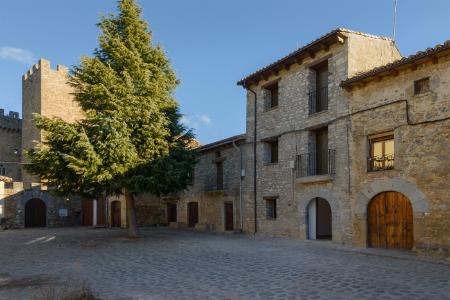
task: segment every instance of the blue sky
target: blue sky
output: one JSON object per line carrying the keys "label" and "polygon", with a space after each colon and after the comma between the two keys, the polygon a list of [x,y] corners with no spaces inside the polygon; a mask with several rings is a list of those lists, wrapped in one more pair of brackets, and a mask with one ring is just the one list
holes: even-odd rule
{"label": "blue sky", "polygon": [[[150,24],[155,42],[160,43],[166,51],[172,62],[173,66],[182,82],[176,93],[187,124],[195,128],[198,139],[204,143],[245,132],[245,90],[235,85],[238,80],[257,69],[268,64],[336,27],[343,27],[378,35],[392,35],[392,22],[393,0],[344,0],[340,1],[260,0],[141,0],[145,18]],[[98,28],[94,25],[98,22],[100,13],[115,12],[117,3],[112,0],[82,0],[72,1],[50,0],[6,0],[0,2],[0,109],[21,111],[21,76],[40,56],[49,59],[54,67],[58,64],[76,65],[82,55],[90,55],[97,44]],[[403,55],[407,55],[450,39],[450,0],[398,0],[397,43]]]}

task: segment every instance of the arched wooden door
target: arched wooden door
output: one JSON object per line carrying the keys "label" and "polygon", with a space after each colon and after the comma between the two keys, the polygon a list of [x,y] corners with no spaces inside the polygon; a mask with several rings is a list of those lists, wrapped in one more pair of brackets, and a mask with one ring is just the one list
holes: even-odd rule
{"label": "arched wooden door", "polygon": [[380,193],[373,198],[369,204],[368,211],[368,241],[370,247],[381,248],[387,248],[410,249],[414,246],[413,227],[413,211],[410,201],[402,193],[389,191]]}
{"label": "arched wooden door", "polygon": [[197,224],[199,220],[198,211],[198,203],[196,202],[192,202],[188,203],[188,227],[195,227],[195,224]]}
{"label": "arched wooden door", "polygon": [[115,201],[111,202],[111,227],[121,227],[121,202],[119,201]]}
{"label": "arched wooden door", "polygon": [[28,201],[25,206],[25,227],[45,227],[46,225],[46,213],[47,213],[45,204],[41,199],[35,198]]}

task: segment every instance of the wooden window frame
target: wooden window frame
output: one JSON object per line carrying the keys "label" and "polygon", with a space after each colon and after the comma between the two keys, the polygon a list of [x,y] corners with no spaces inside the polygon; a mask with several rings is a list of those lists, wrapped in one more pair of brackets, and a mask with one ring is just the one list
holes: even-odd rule
{"label": "wooden window frame", "polygon": [[[266,144],[266,148],[267,154],[266,163],[269,164],[277,164],[279,161],[279,140],[277,139],[273,139],[275,140],[270,140],[265,142]],[[273,150],[276,149],[276,151]],[[276,152],[276,156],[275,154]]]}
{"label": "wooden window frame", "polygon": [[[279,106],[279,80],[276,80],[276,81],[266,84],[263,88],[268,95],[266,94],[264,106],[266,112],[267,111],[276,108]],[[275,94],[274,95],[273,90],[277,90]]]}
{"label": "wooden window frame", "polygon": [[369,154],[368,169],[367,167],[368,172],[374,172],[384,170],[394,169],[395,165],[395,152],[394,155],[394,161],[391,168],[388,168],[387,163],[386,165],[386,160],[384,160],[383,159],[381,168],[375,168],[374,163],[375,162],[374,157],[374,148],[373,146],[375,143],[382,142],[382,155],[385,156],[385,142],[390,140],[394,141],[394,153],[395,151],[395,143],[394,134],[392,133],[385,133],[387,134],[373,136],[368,138],[369,146]]}
{"label": "wooden window frame", "polygon": [[[414,95],[420,95],[428,93],[430,90],[430,77],[426,77],[414,81]],[[427,87],[425,91],[422,91],[421,88],[424,87],[420,84],[425,83],[426,83],[426,85],[423,85]]]}

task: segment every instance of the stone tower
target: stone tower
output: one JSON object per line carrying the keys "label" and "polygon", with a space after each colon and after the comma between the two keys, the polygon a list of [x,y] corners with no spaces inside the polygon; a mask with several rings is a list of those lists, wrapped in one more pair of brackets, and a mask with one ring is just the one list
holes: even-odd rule
{"label": "stone tower", "polygon": [[[25,151],[33,148],[43,140],[43,133],[36,128],[34,121],[34,114],[40,114],[49,117],[57,117],[69,122],[75,122],[83,117],[82,111],[78,104],[74,101],[73,90],[71,86],[67,83],[68,75],[68,70],[66,66],[61,65],[57,65],[56,70],[51,69],[50,62],[44,59],[40,59],[38,63],[31,68],[22,78],[22,117],[23,121],[22,128],[22,149]],[[33,182],[40,181],[22,169],[22,181],[27,182]],[[22,163],[28,163],[26,155],[22,155]]]}

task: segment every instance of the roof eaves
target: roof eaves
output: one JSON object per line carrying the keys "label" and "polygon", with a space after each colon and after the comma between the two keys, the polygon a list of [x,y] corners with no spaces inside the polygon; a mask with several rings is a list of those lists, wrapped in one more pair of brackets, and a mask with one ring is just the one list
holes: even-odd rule
{"label": "roof eaves", "polygon": [[307,52],[309,50],[316,45],[318,45],[325,40],[341,33],[349,33],[361,35],[366,37],[375,38],[379,39],[392,40],[391,38],[382,36],[378,36],[365,33],[361,32],[354,31],[346,28],[338,28],[331,31],[312,41],[304,46],[299,48],[278,60],[257,70],[249,75],[238,81],[237,84],[244,86],[250,81],[256,77],[260,76],[264,73],[282,64],[287,62],[295,57]]}
{"label": "roof eaves", "polygon": [[212,149],[221,147],[233,143],[233,141],[236,142],[243,140],[245,140],[246,136],[245,134],[239,134],[241,135],[237,135],[230,137],[217,141],[204,145],[201,146],[195,149],[201,152],[207,151]]}
{"label": "roof eaves", "polygon": [[382,73],[392,71],[396,69],[405,65],[414,63],[424,58],[429,57],[450,49],[450,40],[448,40],[442,44],[439,44],[432,48],[428,48],[424,51],[420,51],[414,54],[407,57],[404,57],[391,63],[372,69],[366,72],[361,73],[355,76],[341,82],[340,87],[348,87],[352,86],[357,83],[364,80],[378,75]]}

